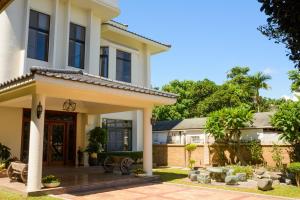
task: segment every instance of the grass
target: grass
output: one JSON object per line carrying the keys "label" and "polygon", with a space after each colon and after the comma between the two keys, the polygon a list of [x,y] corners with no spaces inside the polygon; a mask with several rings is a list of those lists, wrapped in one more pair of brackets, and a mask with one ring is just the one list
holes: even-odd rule
{"label": "grass", "polygon": [[225,186],[219,186],[207,184],[199,184],[194,182],[190,182],[186,180],[187,175],[188,171],[186,170],[170,168],[160,168],[154,170],[154,174],[159,175],[161,179],[163,182],[193,186],[212,188],[230,190],[235,191],[246,192],[262,194],[267,195],[280,196],[294,198],[300,198],[300,188],[299,188],[295,186],[290,186],[280,185],[274,186],[274,189],[269,191],[261,191],[256,188],[241,188],[229,186],[223,185]]}
{"label": "grass", "polygon": [[11,200],[57,200],[59,199],[48,196],[31,197],[26,197],[19,194],[15,193],[2,189],[0,189],[0,199]]}

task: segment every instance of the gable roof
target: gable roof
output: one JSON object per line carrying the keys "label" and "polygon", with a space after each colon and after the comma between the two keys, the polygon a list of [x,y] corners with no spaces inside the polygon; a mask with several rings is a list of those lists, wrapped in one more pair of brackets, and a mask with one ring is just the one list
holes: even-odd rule
{"label": "gable roof", "polygon": [[[200,129],[205,129],[205,125],[207,118],[192,118],[188,119],[180,120],[160,121],[156,122],[154,126],[153,127],[153,131],[169,131],[173,130],[174,131]],[[270,122],[270,117],[275,113],[271,112],[263,112],[259,113],[255,113],[254,116],[253,121],[253,125],[246,128],[249,129],[268,128],[272,128],[272,126]]]}
{"label": "gable roof", "polygon": [[152,95],[176,99],[178,95],[148,88],[139,86],[132,84],[114,80],[109,79],[85,73],[82,71],[53,69],[38,67],[31,68],[31,72],[27,74],[0,84],[0,93],[13,87],[28,83],[28,81],[35,81],[35,75],[39,75],[47,77],[72,81],[105,87],[110,88],[124,90],[134,92],[147,94]]}

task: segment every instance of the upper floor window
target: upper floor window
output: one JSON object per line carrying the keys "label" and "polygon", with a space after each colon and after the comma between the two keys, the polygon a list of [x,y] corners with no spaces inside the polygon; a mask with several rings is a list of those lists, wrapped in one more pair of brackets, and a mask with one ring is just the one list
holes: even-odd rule
{"label": "upper floor window", "polygon": [[84,69],[85,48],[85,27],[71,23],[70,24],[69,43],[69,54],[68,65],[76,68],[83,69]]}
{"label": "upper floor window", "polygon": [[27,57],[31,58],[44,61],[48,61],[49,41],[50,18],[50,16],[33,10],[30,10],[29,30],[28,37]]}
{"label": "upper floor window", "polygon": [[108,78],[108,73],[109,57],[109,48],[107,47],[101,47],[100,50],[100,76]]}
{"label": "upper floor window", "polygon": [[131,54],[129,53],[118,50],[117,49],[116,64],[116,78],[117,80],[127,82],[131,82]]}

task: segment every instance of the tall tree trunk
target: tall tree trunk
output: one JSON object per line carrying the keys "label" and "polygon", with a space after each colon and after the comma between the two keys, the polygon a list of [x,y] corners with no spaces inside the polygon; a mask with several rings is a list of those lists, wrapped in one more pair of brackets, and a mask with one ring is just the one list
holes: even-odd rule
{"label": "tall tree trunk", "polygon": [[242,164],[240,165],[246,165],[246,163],[242,155],[241,150],[241,146],[240,137],[241,133],[240,133],[236,135],[235,142],[234,147],[235,145],[235,153],[239,162]]}
{"label": "tall tree trunk", "polygon": [[256,98],[257,108],[257,112],[260,112],[260,98],[259,91],[257,88],[256,94]]}

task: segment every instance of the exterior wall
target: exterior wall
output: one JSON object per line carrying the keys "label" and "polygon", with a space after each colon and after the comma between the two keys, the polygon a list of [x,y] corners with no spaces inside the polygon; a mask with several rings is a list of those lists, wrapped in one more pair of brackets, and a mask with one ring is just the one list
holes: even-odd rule
{"label": "exterior wall", "polygon": [[[186,167],[188,162],[187,154],[185,151],[185,145],[162,144],[153,144],[153,161],[156,165],[161,166],[182,167]],[[192,154],[192,159],[196,160],[195,166],[200,166],[204,164],[204,145],[198,145],[197,149]],[[275,163],[272,158],[272,145],[262,145],[263,153],[263,157],[268,166],[275,166]],[[283,158],[284,156],[283,163],[287,165],[290,161],[289,151],[290,146],[285,145],[281,145],[280,147],[283,153]],[[218,164],[214,159],[214,148],[211,146],[209,146],[210,152],[210,164]],[[248,153],[245,147],[241,147],[241,151],[245,158],[248,157]],[[230,158],[230,154],[227,150],[224,151],[228,160]]]}
{"label": "exterior wall", "polygon": [[12,157],[15,157],[20,158],[21,148],[21,144],[22,124],[22,116],[23,114],[22,109],[16,108],[12,108],[0,107],[0,141],[3,145],[7,146],[11,149]]}

